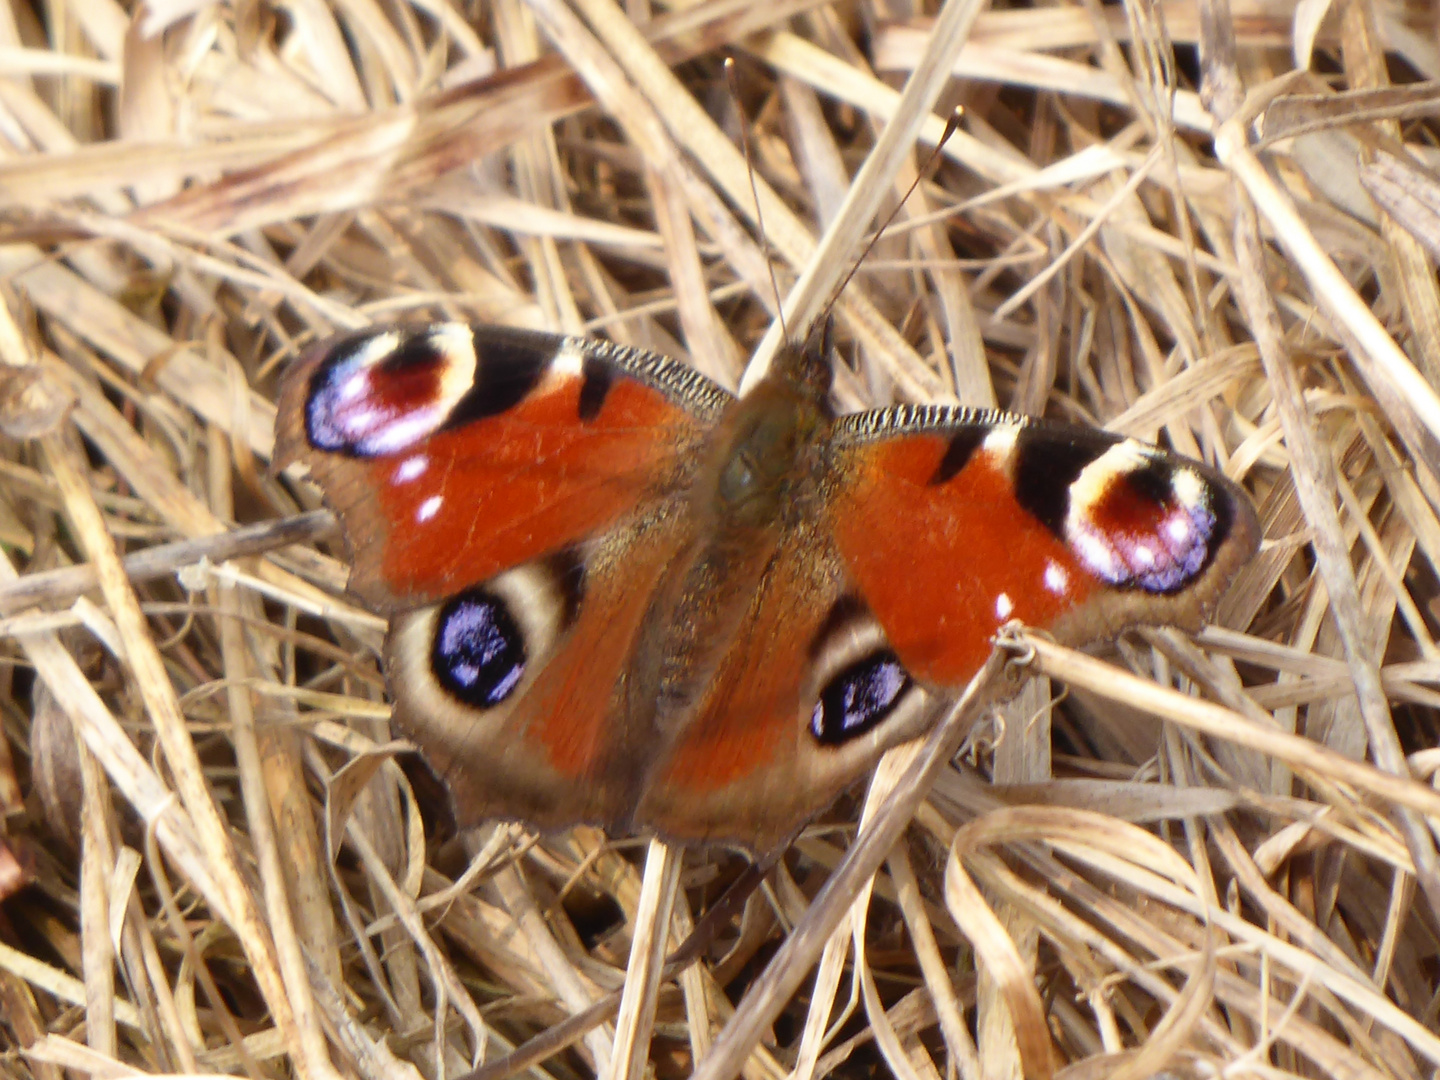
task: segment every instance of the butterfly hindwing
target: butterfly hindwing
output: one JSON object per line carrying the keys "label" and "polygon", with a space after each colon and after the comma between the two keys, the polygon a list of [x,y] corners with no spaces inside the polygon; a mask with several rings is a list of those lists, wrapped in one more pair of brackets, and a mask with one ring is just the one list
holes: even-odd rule
{"label": "butterfly hindwing", "polygon": [[634,824],[691,840],[738,840],[763,850],[787,838],[877,760],[884,749],[923,731],[929,697],[906,674],[873,617],[855,594],[843,559],[820,524],[804,515],[783,532],[758,581],[744,615],[681,724],[667,731],[645,782]]}
{"label": "butterfly hindwing", "polygon": [[1252,504],[1239,488],[1213,470],[1138,442],[1086,428],[1052,424],[1008,414],[934,406],[900,407],[841,418],[835,426],[828,522],[849,570],[910,673],[931,685],[962,686],[985,659],[993,632],[1014,618],[1073,642],[1102,639],[1138,623],[1194,626],[1258,543],[1259,531]]}
{"label": "butterfly hindwing", "polygon": [[386,667],[396,705],[396,726],[419,745],[451,791],[461,821],[519,817],[542,828],[578,822],[616,823],[628,820],[636,800],[639,775],[633,764],[649,752],[654,740],[628,726],[623,694],[624,676],[654,589],[690,535],[680,502],[639,518],[632,518],[595,541],[507,571],[440,604],[395,617],[386,645]]}
{"label": "butterfly hindwing", "polygon": [[731,397],[691,368],[662,357],[593,340],[503,328],[443,323],[365,331],[329,342],[306,355],[284,376],[278,408],[277,461],[303,460],[340,516],[353,554],[352,591],[385,613],[437,602],[504,571],[596,535],[679,486],[706,431]]}

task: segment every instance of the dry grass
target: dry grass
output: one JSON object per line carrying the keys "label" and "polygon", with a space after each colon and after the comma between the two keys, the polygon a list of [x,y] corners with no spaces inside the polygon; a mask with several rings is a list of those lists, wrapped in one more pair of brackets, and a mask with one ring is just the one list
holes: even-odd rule
{"label": "dry grass", "polygon": [[[724,2],[616,7],[612,0],[222,5],[156,0],[130,14],[108,0],[75,0],[0,12],[0,361],[0,600],[6,696],[0,759],[0,1074],[214,1073],[384,1078],[455,1076],[529,1042],[541,1076],[720,1076],[1095,1077],[1291,1075],[1412,1079],[1440,1068],[1440,868],[1435,851],[1440,587],[1440,218],[1437,21],[1426,3],[1386,0],[1076,3],[905,16],[905,5]],[[752,126],[760,202],[793,326],[804,325],[923,161],[956,103],[966,119],[841,301],[843,404],[952,398],[1103,424],[1216,462],[1254,492],[1268,539],[1207,631],[1137,633],[1093,657],[1022,639],[1035,679],[951,761],[944,736],[886,760],[865,803],[876,819],[856,841],[859,798],[844,801],[795,844],[738,913],[714,907],[747,860],[727,850],[678,851],[584,828],[537,838],[512,825],[454,837],[434,813],[443,802],[393,744],[375,651],[384,624],[349,602],[328,518],[307,485],[267,476],[276,371],[307,342],[372,320],[456,317],[592,333],[682,356],[733,388],[762,370],[774,304],[736,130]],[[660,961],[708,910],[714,932],[694,965],[661,970]],[[738,57],[739,109],[720,74],[726,54]]]}

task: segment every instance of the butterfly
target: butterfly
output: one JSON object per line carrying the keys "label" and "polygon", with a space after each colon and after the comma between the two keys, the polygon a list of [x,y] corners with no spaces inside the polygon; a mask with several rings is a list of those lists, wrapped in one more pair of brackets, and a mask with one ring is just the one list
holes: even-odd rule
{"label": "butterfly", "polygon": [[391,622],[383,657],[396,721],[448,785],[462,823],[508,817],[546,829],[586,822],[695,842],[734,841],[761,852],[783,841],[863,774],[885,749],[923,733],[939,694],[963,686],[988,656],[992,634],[1014,618],[1075,644],[1113,636],[1131,624],[1196,625],[1257,546],[1260,529],[1245,491],[1212,469],[1113,434],[995,411],[914,403],[840,416],[830,407],[831,343],[827,328],[782,349],[754,391],[739,399],[682,362],[602,341],[494,326],[451,322],[364,330],[315,346],[282,376],[277,423],[277,465],[302,462],[340,517],[352,558],[351,592]]}

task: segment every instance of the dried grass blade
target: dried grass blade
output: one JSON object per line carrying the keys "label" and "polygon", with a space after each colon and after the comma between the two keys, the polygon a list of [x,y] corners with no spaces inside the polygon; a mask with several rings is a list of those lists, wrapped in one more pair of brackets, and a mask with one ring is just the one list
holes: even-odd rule
{"label": "dried grass blade", "polygon": [[649,844],[643,885],[633,927],[629,963],[616,1023],[616,1036],[612,1052],[614,1080],[642,1080],[649,1057],[649,1045],[665,953],[666,933],[675,899],[682,862],[682,849],[657,840]]}

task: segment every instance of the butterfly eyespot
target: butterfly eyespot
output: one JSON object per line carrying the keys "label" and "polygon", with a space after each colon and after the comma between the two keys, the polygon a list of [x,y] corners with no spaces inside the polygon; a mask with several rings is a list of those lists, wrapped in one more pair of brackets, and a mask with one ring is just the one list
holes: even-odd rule
{"label": "butterfly eyespot", "polygon": [[585,588],[585,566],[579,551],[567,549],[503,573],[452,598],[433,612],[427,633],[431,670],[443,691],[464,704],[483,709],[498,707],[527,685],[526,674],[549,655],[559,637],[574,623]]}
{"label": "butterfly eyespot", "polygon": [[475,349],[469,328],[455,324],[441,324],[422,330],[389,330],[365,332],[335,344],[313,375],[305,405],[305,428],[308,441],[314,449],[364,458],[405,452],[439,428],[473,384],[476,368]]}
{"label": "butterfly eyespot", "polygon": [[[1200,577],[1230,535],[1232,506],[1230,499],[1199,472],[1131,439],[1115,440],[1094,433],[1064,433],[1037,426],[1021,431],[1012,468],[1016,501],[1068,546],[1082,569],[1112,587],[1162,595],[1180,593]],[[1047,568],[1044,585],[1055,596],[1066,595],[1066,582]]]}
{"label": "butterfly eyespot", "polygon": [[524,636],[506,604],[499,596],[483,588],[469,591],[453,599],[443,607],[437,618],[433,641],[431,661],[436,678],[447,691],[465,703],[480,708],[494,707],[504,702],[520,684],[526,669],[527,657]]}
{"label": "butterfly eyespot", "polygon": [[912,684],[908,673],[893,652],[886,649],[856,661],[839,672],[822,690],[812,712],[810,731],[824,745],[838,745],[862,735],[890,716]]}
{"label": "butterfly eyespot", "polygon": [[1109,584],[1159,594],[1168,594],[1183,589],[1204,570],[1228,530],[1224,501],[1215,499],[1203,477],[1188,468],[1178,468],[1158,458],[1149,460],[1140,467],[1104,475],[1085,499],[1074,499],[1064,525],[1066,539],[1087,569]]}

